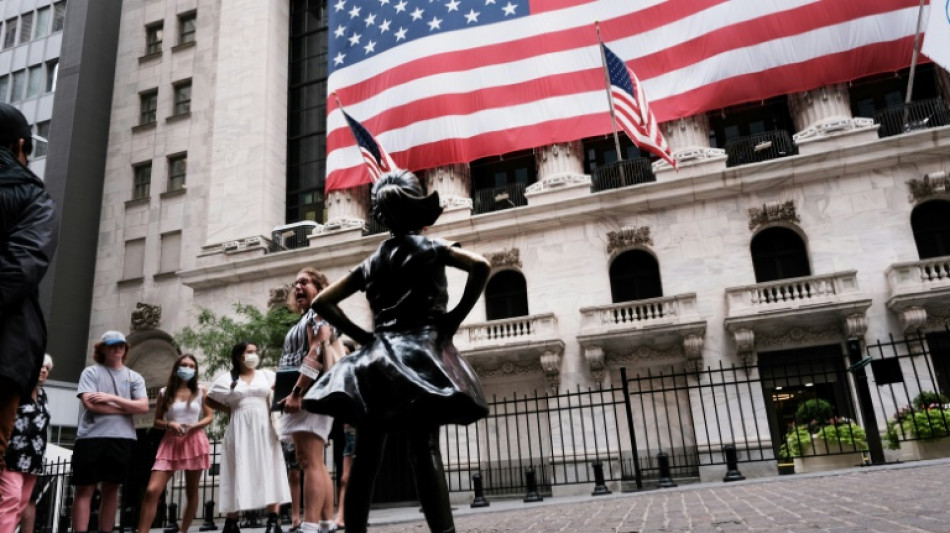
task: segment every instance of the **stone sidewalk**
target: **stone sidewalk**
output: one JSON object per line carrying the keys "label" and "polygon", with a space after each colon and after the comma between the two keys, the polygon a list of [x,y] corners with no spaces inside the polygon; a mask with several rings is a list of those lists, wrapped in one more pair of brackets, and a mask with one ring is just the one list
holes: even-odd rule
{"label": "stone sidewalk", "polygon": [[[694,484],[673,488],[593,497],[549,498],[542,502],[526,504],[518,500],[492,501],[490,507],[476,510],[465,506],[454,510],[458,533],[528,533],[582,532],[599,533],[699,532],[950,532],[950,460],[940,460],[758,479],[729,483]],[[371,533],[429,532],[418,508],[376,510],[370,513]]]}

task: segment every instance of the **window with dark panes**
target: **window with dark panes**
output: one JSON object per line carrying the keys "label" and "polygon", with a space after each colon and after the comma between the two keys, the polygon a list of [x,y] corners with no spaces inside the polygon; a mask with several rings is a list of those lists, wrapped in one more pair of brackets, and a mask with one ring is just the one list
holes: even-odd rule
{"label": "window with dark panes", "polygon": [[157,89],[149,91],[140,94],[140,114],[139,125],[143,125],[154,124],[157,119],[157,111],[158,93]]}
{"label": "window with dark panes", "polygon": [[526,283],[523,275],[519,272],[512,270],[504,270],[491,277],[485,289],[486,320],[497,320],[528,315],[528,305]]}
{"label": "window with dark panes", "polygon": [[160,53],[162,51],[163,33],[163,22],[158,22],[145,27],[146,33],[146,47],[145,54],[148,55]]}
{"label": "window with dark panes", "polygon": [[10,82],[10,78],[8,75],[0,76],[0,102],[8,103],[8,95]]}
{"label": "window with dark panes", "polygon": [[708,114],[710,130],[710,146],[716,148],[724,148],[728,142],[744,137],[776,130],[784,130],[794,134],[794,127],[788,107],[788,102],[786,94],[778,97],[763,101],[740,105],[712,112]]}
{"label": "window with dark panes", "polygon": [[62,31],[64,27],[67,5],[66,0],[61,0],[53,3],[53,13],[52,30],[53,32]]}
{"label": "window with dark panes", "polygon": [[617,256],[611,264],[609,271],[612,299],[615,303],[661,297],[663,294],[659,268],[657,260],[648,252],[641,250],[629,250]]}
{"label": "window with dark panes", "polygon": [[54,58],[46,62],[46,73],[45,92],[48,93],[55,91],[58,78],[58,59]]}
{"label": "window with dark panes", "polygon": [[34,38],[39,38],[43,37],[49,33],[50,22],[51,18],[51,11],[50,7],[44,7],[37,10],[34,32]]}
{"label": "window with dark panes", "polygon": [[12,74],[12,84],[10,98],[10,103],[15,103],[20,101],[23,99],[25,92],[25,87],[27,75],[26,70],[20,70]]}
{"label": "window with dark panes", "polygon": [[[584,151],[584,169],[586,174],[593,174],[599,167],[617,162],[617,147],[613,134],[600,137],[584,139],[582,143]],[[627,135],[622,133],[618,135],[620,147],[620,152],[624,160],[632,160],[648,154],[642,154]]]}
{"label": "window with dark panes", "polygon": [[804,241],[795,231],[782,227],[772,227],[761,231],[752,239],[751,250],[754,270],[757,283],[807,276],[811,275],[808,255]]}
{"label": "window with dark panes", "polygon": [[183,189],[185,185],[187,165],[187,154],[178,154],[173,156],[168,156],[168,184],[167,191],[175,191]]}
{"label": "window with dark panes", "polygon": [[33,157],[36,158],[45,157],[48,153],[48,142],[50,130],[50,121],[40,121],[35,126],[35,135],[40,139],[34,139],[34,146]]}
{"label": "window with dark panes", "polygon": [[178,26],[179,30],[178,41],[179,45],[195,42],[196,38],[196,27],[197,15],[194,11],[190,13],[183,14],[178,17]]}
{"label": "window with dark panes", "polygon": [[43,71],[43,65],[33,65],[28,70],[28,78],[27,83],[26,98],[34,98],[40,95],[45,83],[45,75]]}
{"label": "window with dark panes", "polygon": [[286,189],[286,222],[294,222],[304,220],[325,221],[326,209],[324,190],[326,161],[326,141],[327,57],[327,23],[326,2],[322,0],[292,0],[290,7],[290,38],[288,104],[288,143]]}
{"label": "window with dark panes", "polygon": [[133,189],[132,200],[136,200],[148,198],[150,194],[150,190],[152,167],[152,162],[139,163],[133,167]]}
{"label": "window with dark panes", "polygon": [[937,257],[950,256],[950,201],[937,199],[923,203],[914,208],[911,215],[911,223],[918,254],[920,259],[929,259]]}
{"label": "window with dark panes", "polygon": [[177,83],[174,86],[174,115],[180,115],[189,113],[190,111],[192,88],[192,83],[190,79],[186,81]]}
{"label": "window with dark panes", "polygon": [[16,41],[18,24],[18,18],[11,18],[6,21],[3,45],[4,49],[10,48],[16,45]]}
{"label": "window with dark panes", "polygon": [[29,12],[21,15],[20,22],[20,28],[19,43],[21,44],[29,42],[32,38],[33,26],[33,12]]}

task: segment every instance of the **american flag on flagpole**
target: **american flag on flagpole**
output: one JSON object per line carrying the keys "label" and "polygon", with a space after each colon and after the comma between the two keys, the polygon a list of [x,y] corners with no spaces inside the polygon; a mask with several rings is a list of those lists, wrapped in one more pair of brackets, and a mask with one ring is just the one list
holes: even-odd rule
{"label": "american flag on flagpole", "polygon": [[341,108],[341,110],[350,128],[372,183],[378,181],[381,176],[397,168],[390,156],[382,146],[373,137],[370,132]]}
{"label": "american flag on flagpole", "polygon": [[[894,71],[909,66],[920,0],[328,0],[329,21],[328,92],[335,92],[389,150],[396,164],[415,171],[551,144],[610,134],[610,116],[604,112],[604,83],[599,44],[590,26],[597,20],[613,52],[637,74],[658,122],[854,79],[873,74]],[[361,158],[351,148],[355,143],[343,113],[331,98],[327,107],[327,190],[351,187],[365,181]]]}
{"label": "american flag on flagpole", "polygon": [[611,98],[611,107],[617,121],[638,147],[649,151],[664,159],[675,168],[676,164],[672,157],[670,148],[665,139],[650,108],[647,99],[636,75],[628,68],[624,62],[605,45],[601,44],[603,49],[605,65]]}

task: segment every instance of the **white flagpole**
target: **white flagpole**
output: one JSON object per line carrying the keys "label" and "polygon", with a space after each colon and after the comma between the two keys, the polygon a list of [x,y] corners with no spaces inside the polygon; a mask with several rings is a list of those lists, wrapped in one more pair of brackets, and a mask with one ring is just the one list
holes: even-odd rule
{"label": "white flagpole", "polygon": [[909,111],[908,106],[911,102],[917,61],[918,60],[921,30],[925,0],[920,0],[916,30],[910,67],[908,85],[905,98],[905,106],[903,114],[903,121],[902,125],[906,128],[907,124]]}
{"label": "white flagpole", "polygon": [[595,26],[597,33],[600,53],[604,70],[605,84],[609,105],[616,153],[618,162],[623,161],[618,132],[617,124],[615,114],[615,109],[611,91],[611,86],[607,64],[599,27],[599,22],[595,22]]}

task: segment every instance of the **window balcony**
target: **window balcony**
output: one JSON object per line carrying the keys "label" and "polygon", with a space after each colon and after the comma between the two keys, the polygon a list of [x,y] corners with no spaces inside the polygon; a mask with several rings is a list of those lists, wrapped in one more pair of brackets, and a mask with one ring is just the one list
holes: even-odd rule
{"label": "window balcony", "polygon": [[893,264],[887,269],[886,274],[891,295],[886,306],[897,314],[905,331],[913,331],[925,326],[928,316],[950,316],[950,255],[911,262]]}
{"label": "window balcony", "polygon": [[552,314],[538,314],[464,325],[459,330],[454,339],[458,350],[481,376],[498,373],[532,372],[533,371],[544,372],[550,386],[557,387],[560,370],[560,360],[565,346],[559,335],[556,317]]}
{"label": "window balcony", "polygon": [[[827,330],[832,323],[836,328],[857,315],[866,330],[864,314],[872,302],[858,287],[856,270],[842,272],[786,279],[726,289],[726,328],[735,334],[740,351],[751,350],[755,334],[775,335],[787,333],[794,329],[803,330],[813,329]],[[846,323],[846,335],[860,334],[861,325]]]}
{"label": "window balcony", "polygon": [[525,196],[525,192],[527,185],[523,183],[517,182],[502,187],[488,188],[475,190],[473,196],[473,215],[482,214],[527,205],[527,201]]}
{"label": "window balcony", "polygon": [[644,183],[655,182],[656,178],[653,172],[650,159],[643,157],[626,160],[598,166],[593,170],[591,192],[596,192],[630,186]]}
{"label": "window balcony", "polygon": [[798,154],[798,148],[788,131],[782,130],[774,130],[735,139],[726,143],[725,148],[727,156],[727,167],[749,164]]}
{"label": "window balcony", "polygon": [[614,359],[626,357],[636,352],[667,355],[674,359],[701,362],[703,339],[707,322],[697,314],[695,293],[624,302],[581,309],[581,328],[578,340],[595,380],[600,381],[608,358]]}
{"label": "window balcony", "polygon": [[890,107],[877,112],[874,118],[875,122],[881,124],[878,132],[880,138],[887,137],[918,130],[933,128],[950,124],[950,109],[945,101],[939,97],[931,98]]}

